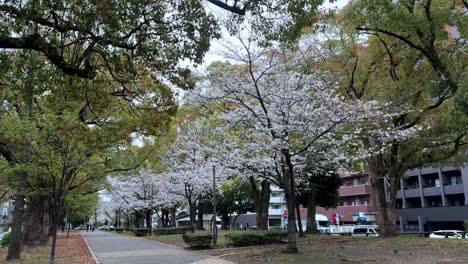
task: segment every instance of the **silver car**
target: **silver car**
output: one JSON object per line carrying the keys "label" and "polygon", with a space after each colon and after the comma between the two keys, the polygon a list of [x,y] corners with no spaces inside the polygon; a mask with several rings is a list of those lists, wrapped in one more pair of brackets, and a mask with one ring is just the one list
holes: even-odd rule
{"label": "silver car", "polygon": [[[464,231],[456,230],[437,230],[439,231],[435,231],[428,236],[431,238],[438,238],[436,239],[445,238],[446,238],[447,235],[447,238],[456,239],[462,239],[463,237],[462,235]],[[465,235],[465,239],[466,239],[468,235]]]}

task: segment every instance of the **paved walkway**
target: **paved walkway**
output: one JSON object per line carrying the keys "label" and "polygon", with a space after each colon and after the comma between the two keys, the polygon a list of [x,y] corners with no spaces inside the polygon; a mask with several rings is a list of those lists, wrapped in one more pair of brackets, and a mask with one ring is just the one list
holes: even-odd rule
{"label": "paved walkway", "polygon": [[101,231],[93,232],[81,232],[93,252],[102,264],[152,264],[156,263],[173,264],[183,264],[187,263],[206,264],[229,264],[230,262],[204,255],[200,253],[166,245],[153,241]]}

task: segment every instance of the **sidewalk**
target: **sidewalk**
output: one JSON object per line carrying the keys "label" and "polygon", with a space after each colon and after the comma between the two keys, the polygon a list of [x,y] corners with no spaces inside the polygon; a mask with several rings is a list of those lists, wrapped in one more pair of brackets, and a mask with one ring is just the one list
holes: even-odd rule
{"label": "sidewalk", "polygon": [[81,233],[98,259],[101,264],[122,264],[126,263],[137,264],[152,264],[156,263],[173,264],[183,264],[187,263],[206,264],[228,264],[233,262],[226,261],[213,257],[207,256],[197,252],[169,246],[153,241],[106,232],[99,231],[93,232],[83,232]]}

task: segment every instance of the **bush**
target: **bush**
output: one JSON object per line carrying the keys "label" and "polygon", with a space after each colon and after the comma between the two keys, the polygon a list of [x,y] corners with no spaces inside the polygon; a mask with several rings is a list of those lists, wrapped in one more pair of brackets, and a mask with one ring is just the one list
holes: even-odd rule
{"label": "bush", "polygon": [[277,231],[252,230],[248,231],[237,231],[231,232],[226,235],[226,238],[229,244],[239,247],[243,246],[258,245],[278,243],[281,243],[283,238],[287,237],[287,232],[283,231]]}
{"label": "bush", "polygon": [[113,228],[113,232],[114,231],[118,233],[121,233],[127,230],[124,228]]}
{"label": "bush", "polygon": [[466,230],[468,233],[468,219],[464,221],[465,232]]}
{"label": "bush", "polygon": [[135,236],[139,237],[140,236],[146,236],[149,232],[150,231],[146,228],[136,228],[132,230],[135,235]]}
{"label": "bush", "polygon": [[11,232],[7,232],[9,233],[4,234],[3,238],[0,241],[0,247],[5,247],[9,246],[11,239]]}
{"label": "bush", "polygon": [[164,235],[179,234],[183,234],[191,230],[191,228],[189,227],[172,227],[170,228],[159,228],[155,229],[153,233],[156,235]]}
{"label": "bush", "polygon": [[211,246],[213,242],[213,237],[211,233],[204,232],[200,232],[194,233],[187,232],[182,235],[183,237],[184,242],[190,246],[192,248],[206,248]]}

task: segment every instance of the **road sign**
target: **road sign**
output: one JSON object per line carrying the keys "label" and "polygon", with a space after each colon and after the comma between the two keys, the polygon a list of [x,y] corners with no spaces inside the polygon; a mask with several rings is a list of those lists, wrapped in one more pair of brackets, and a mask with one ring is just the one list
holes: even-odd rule
{"label": "road sign", "polygon": [[285,225],[289,224],[288,223],[288,220],[284,220],[283,223]]}
{"label": "road sign", "polygon": [[344,214],[344,211],[340,211],[339,213],[339,217],[342,218],[343,218]]}

